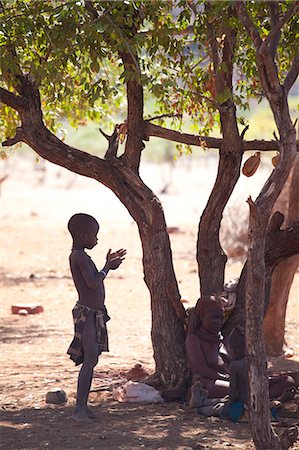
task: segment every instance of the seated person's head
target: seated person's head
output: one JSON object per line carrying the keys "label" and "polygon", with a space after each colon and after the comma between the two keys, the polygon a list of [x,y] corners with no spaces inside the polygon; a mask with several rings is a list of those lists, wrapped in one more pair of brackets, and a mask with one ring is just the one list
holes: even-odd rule
{"label": "seated person's head", "polygon": [[195,308],[195,312],[201,323],[201,327],[206,331],[207,331],[211,334],[218,334],[221,329],[223,325],[224,319],[224,313],[222,304],[220,300],[217,296],[202,296],[197,302]]}
{"label": "seated person's head", "polygon": [[73,239],[74,245],[79,245],[84,248],[92,248],[96,245],[97,241],[97,234],[99,230],[99,225],[95,218],[87,214],[82,213],[78,213],[71,217],[68,223],[68,229]]}
{"label": "seated person's head", "polygon": [[240,360],[244,358],[245,356],[245,336],[241,328],[237,327],[236,326],[230,333],[227,340],[228,344],[228,353],[232,360]]}

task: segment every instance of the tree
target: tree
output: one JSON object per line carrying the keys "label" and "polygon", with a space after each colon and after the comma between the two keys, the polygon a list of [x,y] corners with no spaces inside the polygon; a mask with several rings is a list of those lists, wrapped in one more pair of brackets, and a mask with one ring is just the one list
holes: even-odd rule
{"label": "tree", "polygon": [[[297,254],[280,262],[274,271],[271,280],[271,287],[269,304],[264,321],[264,331],[266,347],[266,351],[268,355],[277,356],[283,354],[284,350],[287,352],[285,340],[285,321],[287,304],[290,290],[296,271],[299,266],[299,258]],[[278,203],[277,207],[285,216],[284,226],[290,225],[299,219],[299,160],[298,154],[288,180],[281,194],[276,203]]]}
{"label": "tree", "polygon": [[277,50],[282,27],[289,21],[296,9],[296,4],[292,3],[284,13],[280,16],[279,6],[277,2],[270,2],[269,7],[271,23],[270,31],[266,38],[262,39],[259,30],[250,16],[244,2],[236,4],[237,13],[240,20],[253,42],[256,53],[256,62],[262,88],[267,98],[275,120],[279,134],[280,163],[270,176],[257,200],[253,202],[249,197],[248,202],[250,208],[249,231],[248,260],[248,271],[246,291],[246,333],[247,349],[246,354],[249,366],[249,400],[252,434],[256,447],[262,449],[270,449],[281,448],[281,443],[271,428],[269,410],[266,396],[268,392],[268,380],[265,362],[265,350],[262,331],[262,325],[265,305],[266,285],[266,267],[264,257],[266,242],[266,233],[274,204],[286,181],[296,156],[296,134],[290,116],[287,98],[290,88],[298,76],[299,60],[298,52],[284,79],[280,79],[276,65]]}
{"label": "tree", "polygon": [[[143,250],[144,279],[150,291],[152,315],[152,338],[158,381],[168,387],[183,385],[188,378],[184,347],[184,324],[186,313],[180,301],[180,295],[173,267],[170,243],[162,207],[158,199],[139,177],[142,152],[148,139],[156,136],[191,145],[220,148],[219,171],[215,186],[199,227],[198,256],[202,289],[207,293],[222,289],[226,258],[219,243],[219,231],[224,207],[238,179],[243,152],[249,149],[282,149],[280,142],[246,142],[238,130],[235,103],[241,100],[233,85],[233,66],[250,46],[235,30],[235,25],[241,26],[235,10],[229,3],[207,4],[205,10],[197,10],[193,20],[189,2],[179,2],[180,9],[174,24],[171,2],[60,2],[30,2],[13,1],[8,5],[2,5],[0,66],[3,80],[0,89],[0,102],[4,105],[5,131],[16,135],[2,143],[6,146],[25,142],[41,156],[76,173],[96,179],[114,192],[137,223]],[[122,92],[127,97],[127,121],[116,126],[111,136],[104,133],[108,141],[108,149],[103,159],[68,146],[53,134],[55,112],[60,111],[75,123],[85,117],[102,121],[109,107],[112,112],[119,107]],[[144,120],[144,93],[149,91],[160,99],[161,115],[180,115],[187,110],[196,121],[214,120],[214,113],[220,113],[223,139],[181,133],[152,123],[150,119]],[[275,173],[284,175],[290,169],[283,156]],[[204,238],[210,230],[212,252],[206,251]],[[119,138],[126,138],[124,154],[119,155],[118,148]],[[245,280],[240,286],[240,300],[244,297]],[[250,261],[243,273],[243,281],[250,270]],[[289,72],[288,84],[292,83],[294,70]],[[282,177],[274,193],[279,191],[284,182]],[[249,80],[256,83],[256,74],[250,73]],[[288,235],[296,239],[295,231],[290,230]],[[282,250],[274,259],[285,257]]]}
{"label": "tree", "polygon": [[[181,302],[173,267],[170,243],[162,207],[156,196],[143,182],[139,176],[140,157],[144,147],[145,125],[143,118],[143,90],[139,63],[137,30],[142,22],[142,17],[164,8],[163,2],[141,4],[139,9],[132,3],[121,3],[99,2],[95,9],[95,3],[59,2],[54,6],[43,2],[35,3],[14,2],[9,5],[2,5],[2,12],[6,21],[2,21],[2,42],[1,67],[5,85],[0,90],[0,101],[18,113],[20,122],[14,138],[6,140],[2,145],[12,145],[21,141],[26,143],[44,158],[79,174],[94,178],[112,190],[126,207],[138,226],[143,249],[144,278],[150,292],[153,321],[152,328],[152,339],[157,373],[162,384],[176,386],[184,383],[187,377],[187,370],[184,351],[184,323],[185,312]],[[125,151],[122,156],[117,155],[120,128],[116,127],[115,131],[109,138],[109,147],[104,160],[70,147],[57,138],[45,125],[43,116],[50,123],[59,101],[68,116],[79,116],[79,112],[92,118],[104,116],[102,110],[91,109],[96,99],[108,96],[117,97],[123,77],[126,88],[127,98],[127,126]],[[103,78],[106,63],[118,71],[119,80],[116,89]],[[16,125],[17,115],[8,123],[12,128]],[[72,101],[68,97],[71,92],[76,93]],[[123,75],[117,68],[118,64],[123,68]],[[29,73],[25,73],[24,66],[30,67]]]}

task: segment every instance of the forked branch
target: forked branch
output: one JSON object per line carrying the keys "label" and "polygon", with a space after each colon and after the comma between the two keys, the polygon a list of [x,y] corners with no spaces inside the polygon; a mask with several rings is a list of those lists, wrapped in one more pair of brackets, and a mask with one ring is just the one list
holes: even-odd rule
{"label": "forked branch", "polygon": [[108,149],[105,154],[105,159],[110,159],[115,158],[117,157],[117,153],[119,142],[120,135],[119,134],[120,125],[117,124],[115,127],[113,132],[111,136],[107,135],[102,129],[98,129],[104,137],[108,140],[109,146],[108,144]]}

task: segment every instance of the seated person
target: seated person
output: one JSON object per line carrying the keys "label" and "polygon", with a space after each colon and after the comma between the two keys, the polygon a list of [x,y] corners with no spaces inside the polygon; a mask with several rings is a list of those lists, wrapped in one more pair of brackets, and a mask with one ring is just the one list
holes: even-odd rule
{"label": "seated person", "polygon": [[[243,331],[239,327],[235,327],[231,332],[228,338],[228,349],[232,360],[229,371],[230,375],[230,402],[240,401],[247,405],[248,401],[248,371],[245,353],[245,336]],[[279,376],[269,376],[269,399],[277,399],[282,402],[287,401],[293,398],[295,384],[293,378],[284,374]]]}
{"label": "seated person", "polygon": [[[213,399],[207,399],[208,392],[203,389],[199,386],[193,385],[191,390],[191,394],[190,406],[198,407],[198,412],[204,415],[208,416],[212,415],[230,419],[236,422],[242,417],[248,402],[248,372],[245,354],[245,337],[243,331],[238,327],[233,329],[228,337],[228,349],[232,360],[229,367],[229,374],[230,378],[229,389],[229,396],[225,398]],[[270,399],[276,398],[282,402],[290,400],[295,395],[294,381],[291,377],[285,376],[278,376],[276,377],[269,377],[269,395]]]}
{"label": "seated person", "polygon": [[198,300],[194,309],[191,313],[189,323],[186,340],[186,351],[189,368],[190,367],[193,380],[199,380],[202,388],[207,389],[209,398],[224,397],[229,394],[229,368],[227,363],[221,355],[221,337],[220,333],[224,320],[224,314],[222,305],[220,299],[215,296],[204,296]]}

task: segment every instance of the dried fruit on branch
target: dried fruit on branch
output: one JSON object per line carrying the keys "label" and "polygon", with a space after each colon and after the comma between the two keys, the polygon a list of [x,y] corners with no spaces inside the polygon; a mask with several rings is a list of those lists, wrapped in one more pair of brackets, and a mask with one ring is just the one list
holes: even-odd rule
{"label": "dried fruit on branch", "polygon": [[243,166],[242,171],[243,174],[248,177],[253,176],[260,164],[260,152],[256,152],[256,153],[247,159]]}

